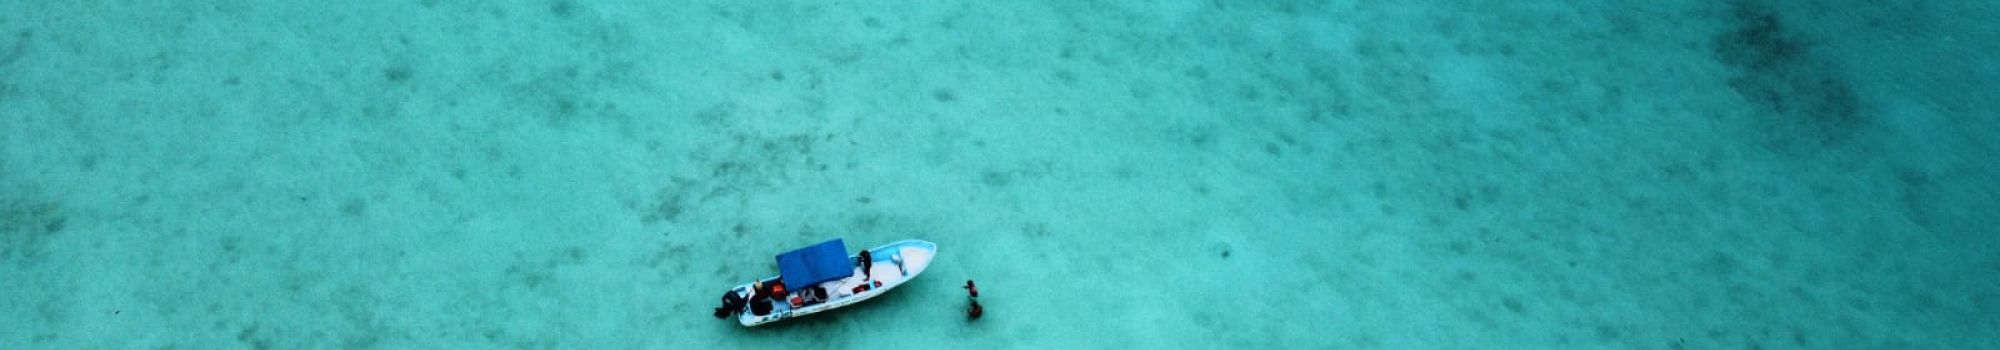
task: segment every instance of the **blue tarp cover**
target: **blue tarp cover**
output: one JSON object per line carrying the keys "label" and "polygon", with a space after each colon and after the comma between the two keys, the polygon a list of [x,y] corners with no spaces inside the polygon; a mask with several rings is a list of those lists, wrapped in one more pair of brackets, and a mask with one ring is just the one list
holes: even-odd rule
{"label": "blue tarp cover", "polygon": [[785,253],[776,256],[781,278],[788,290],[801,290],[815,284],[852,276],[854,267],[849,260],[842,239],[835,239]]}

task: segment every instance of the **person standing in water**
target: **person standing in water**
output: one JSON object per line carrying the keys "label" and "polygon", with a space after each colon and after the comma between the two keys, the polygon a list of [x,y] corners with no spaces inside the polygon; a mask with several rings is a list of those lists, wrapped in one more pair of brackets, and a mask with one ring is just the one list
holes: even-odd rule
{"label": "person standing in water", "polygon": [[970,297],[970,302],[967,313],[969,320],[975,320],[981,318],[983,315],[983,307],[977,302],[978,292],[976,286],[972,280],[968,280],[964,288],[968,290]]}

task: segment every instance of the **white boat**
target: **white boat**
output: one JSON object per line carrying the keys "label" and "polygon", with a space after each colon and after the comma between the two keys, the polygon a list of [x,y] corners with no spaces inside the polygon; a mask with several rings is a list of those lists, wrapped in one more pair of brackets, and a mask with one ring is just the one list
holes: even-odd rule
{"label": "white boat", "polygon": [[[872,262],[869,272],[863,273],[858,254],[846,256],[844,244],[839,238],[778,255],[781,274],[734,287],[728,292],[741,299],[742,305],[729,313],[736,314],[740,324],[749,327],[805,316],[854,304],[879,296],[916,277],[926,269],[936,251],[936,243],[918,240],[904,240],[869,249]],[[768,288],[775,283],[783,283],[785,291],[760,301],[753,297],[755,288]],[[733,306],[726,300],[723,311]],[[765,311],[760,303],[771,307]]]}

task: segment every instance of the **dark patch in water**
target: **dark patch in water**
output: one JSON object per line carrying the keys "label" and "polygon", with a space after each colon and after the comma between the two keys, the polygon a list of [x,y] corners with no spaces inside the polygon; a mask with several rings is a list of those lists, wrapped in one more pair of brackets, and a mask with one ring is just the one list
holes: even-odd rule
{"label": "dark patch in water", "polygon": [[1740,265],[1734,257],[1725,253],[1719,252],[1714,252],[1709,258],[1704,260],[1700,265],[1700,270],[1703,272],[1716,275],[1730,275],[1737,271]]}
{"label": "dark patch in water", "polygon": [[1809,340],[1808,333],[1801,329],[1793,325],[1789,330],[1791,335],[1791,340],[1793,341],[1794,345],[1803,348],[1809,348]]}
{"label": "dark patch in water", "polygon": [[44,227],[44,232],[48,234],[53,234],[58,233],[64,230],[66,226],[66,218],[60,217],[55,217],[57,218],[50,219]]}
{"label": "dark patch in water", "polygon": [[855,232],[876,232],[882,224],[883,218],[881,214],[870,214],[858,215],[851,219],[849,226]]}
{"label": "dark patch in water", "polygon": [[243,242],[243,238],[236,236],[227,236],[220,239],[219,245],[224,256],[227,261],[232,264],[239,263],[243,254],[242,250]]}
{"label": "dark patch in water", "polygon": [[689,191],[695,190],[692,187],[693,181],[685,178],[675,177],[670,180],[671,183],[660,190],[655,195],[657,203],[641,217],[641,222],[645,224],[651,224],[663,221],[672,222],[677,220],[686,210],[685,203],[690,195]]}
{"label": "dark patch in water", "polygon": [[[71,300],[64,300],[68,298],[52,298],[41,302],[36,307],[36,315],[41,324],[58,324],[67,321],[70,315],[70,304]],[[69,288],[70,290],[56,290],[50,292],[57,293],[74,292],[73,288]]]}
{"label": "dark patch in water", "polygon": [[1730,13],[1731,19],[1738,22],[1737,29],[1722,33],[1715,38],[1715,54],[1721,62],[1738,69],[1738,75],[1729,81],[1730,88],[1748,100],[1762,107],[1753,126],[1771,132],[1768,147],[1789,153],[1799,153],[1841,143],[1869,124],[1864,108],[1849,83],[1839,77],[1839,73],[1810,57],[1811,43],[1796,36],[1775,12],[1761,5],[1740,2]]}
{"label": "dark patch in water", "polygon": [[1022,227],[1022,232],[1030,237],[1039,238],[1048,236],[1051,233],[1047,223],[1034,222],[1025,224]]}
{"label": "dark patch in water", "polygon": [[86,171],[95,171],[102,159],[102,156],[98,154],[89,154],[79,158],[79,163],[81,168]]}
{"label": "dark patch in water", "polygon": [[48,239],[67,228],[67,217],[61,213],[61,204],[50,202],[7,200],[0,208],[0,262],[17,262],[23,265],[32,265],[41,255],[41,249]]}
{"label": "dark patch in water", "polygon": [[346,216],[358,218],[365,215],[368,207],[367,202],[358,198],[346,200],[339,208],[339,211]]}
{"label": "dark patch in water", "polygon": [[550,3],[548,9],[550,14],[555,17],[566,19],[572,17],[575,12],[575,4],[568,0],[558,0]]}
{"label": "dark patch in water", "polygon": [[982,173],[981,182],[989,186],[996,187],[1005,187],[1012,183],[1013,179],[1011,175],[1005,172],[987,171]]}
{"label": "dark patch in water", "polygon": [[0,68],[17,61],[26,55],[30,42],[33,38],[34,31],[29,30],[24,30],[17,33],[14,41],[11,45],[7,45],[4,49],[0,49]]}
{"label": "dark patch in water", "polygon": [[271,341],[264,336],[260,335],[261,327],[257,324],[253,323],[240,329],[237,333],[236,338],[242,344],[247,345],[252,349],[272,349]]}
{"label": "dark patch in water", "polygon": [[1618,339],[1620,336],[1620,332],[1615,328],[1608,326],[1600,325],[1595,328],[1595,333],[1598,339],[1602,341],[1610,341]]}
{"label": "dark patch in water", "polygon": [[1206,67],[1197,65],[1193,67],[1188,68],[1183,71],[1183,75],[1187,77],[1199,80],[1207,80],[1210,76],[1210,72]]}
{"label": "dark patch in water", "polygon": [[413,73],[409,67],[405,66],[395,66],[383,70],[383,75],[384,79],[391,83],[401,83],[410,79]]}
{"label": "dark patch in water", "polygon": [[508,267],[505,271],[505,275],[515,280],[522,285],[532,289],[540,287],[553,278],[553,273],[546,268],[540,269],[535,269],[523,266],[517,263]]}
{"label": "dark patch in water", "polygon": [[1468,254],[1472,244],[1462,239],[1460,240],[1454,240],[1447,245],[1447,249],[1455,255],[1464,255]]}
{"label": "dark patch in water", "polygon": [[1760,5],[1740,3],[1730,13],[1731,19],[1738,22],[1738,27],[1734,30],[1724,33],[1716,39],[1718,44],[1716,53],[1723,62],[1754,70],[1771,70],[1787,65],[1794,64],[1803,59],[1808,44],[1788,36],[1782,23],[1776,13]]}
{"label": "dark patch in water", "polygon": [[1124,181],[1128,181],[1134,179],[1138,174],[1137,170],[1127,167],[1122,166],[1113,170],[1112,174],[1119,180]]}
{"label": "dark patch in water", "polygon": [[657,222],[662,220],[669,221],[675,221],[685,210],[678,196],[673,196],[664,199],[656,206],[652,212],[642,219],[643,222],[650,223]]}

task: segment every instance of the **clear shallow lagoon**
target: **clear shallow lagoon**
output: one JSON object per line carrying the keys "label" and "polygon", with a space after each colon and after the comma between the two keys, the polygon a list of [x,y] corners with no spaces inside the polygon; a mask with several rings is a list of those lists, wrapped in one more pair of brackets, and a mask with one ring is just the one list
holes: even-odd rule
{"label": "clear shallow lagoon", "polygon": [[[1734,2],[1276,1],[749,3],[410,0],[309,3],[290,1],[0,1],[0,348],[675,348],[750,347],[1193,348],[1978,348],[2000,343],[2000,213],[2000,71],[1989,60],[2000,48],[2000,6],[1991,2],[1747,1]],[[915,237],[940,243],[939,259],[923,277],[876,300],[831,314],[748,330],[708,315],[722,289],[775,271],[772,254],[838,236],[855,248]],[[965,322],[963,280],[979,280],[987,318]]]}

